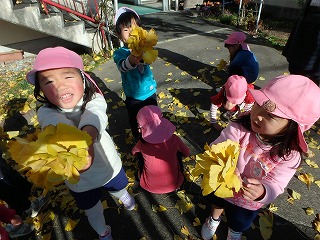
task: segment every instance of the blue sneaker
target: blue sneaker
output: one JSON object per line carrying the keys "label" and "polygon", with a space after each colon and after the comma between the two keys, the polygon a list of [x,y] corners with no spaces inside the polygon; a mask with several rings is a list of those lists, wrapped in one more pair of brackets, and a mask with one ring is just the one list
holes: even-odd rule
{"label": "blue sneaker", "polygon": [[20,225],[14,226],[11,224],[7,224],[5,228],[5,229],[10,237],[11,238],[16,238],[22,236],[27,235],[33,231],[34,230],[34,226],[26,223],[21,223]]}
{"label": "blue sneaker", "polygon": [[48,194],[46,196],[42,196],[38,197],[35,201],[31,202],[30,208],[25,211],[22,216],[25,220],[26,217],[31,217],[33,218],[37,216],[40,211],[48,202],[50,198],[50,193],[46,193]]}

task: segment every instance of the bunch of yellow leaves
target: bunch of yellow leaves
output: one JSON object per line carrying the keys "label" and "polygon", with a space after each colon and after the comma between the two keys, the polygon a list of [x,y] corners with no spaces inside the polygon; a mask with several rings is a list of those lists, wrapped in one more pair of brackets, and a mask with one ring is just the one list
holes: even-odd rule
{"label": "bunch of yellow leaves", "polygon": [[61,183],[66,180],[73,184],[77,183],[79,181],[80,177],[78,170],[83,168],[88,162],[88,153],[87,149],[92,141],[89,135],[73,126],[62,124],[58,124],[57,126],[49,125],[41,132],[22,138],[17,137],[16,140],[9,141],[7,146],[12,159],[17,162],[21,170],[27,170],[26,177],[36,185],[45,189],[45,191],[49,191],[52,187]]}
{"label": "bunch of yellow leaves", "polygon": [[241,181],[235,173],[237,163],[239,154],[239,144],[230,140],[221,143],[215,144],[217,145],[212,144],[211,147],[207,145],[204,146],[205,151],[204,153],[196,155],[196,164],[194,170],[193,168],[191,174],[196,178],[203,176],[202,183],[201,182],[202,193],[204,196],[209,194],[213,191],[216,196],[223,198],[232,197],[233,195],[233,191],[238,192],[241,187]]}
{"label": "bunch of yellow leaves", "polygon": [[141,27],[136,26],[132,31],[127,41],[129,49],[131,49],[133,55],[137,57],[142,57],[143,61],[148,64],[150,64],[155,61],[158,55],[158,50],[155,50],[154,47],[157,43],[158,39],[157,35],[154,29],[151,29],[149,32],[144,29]]}

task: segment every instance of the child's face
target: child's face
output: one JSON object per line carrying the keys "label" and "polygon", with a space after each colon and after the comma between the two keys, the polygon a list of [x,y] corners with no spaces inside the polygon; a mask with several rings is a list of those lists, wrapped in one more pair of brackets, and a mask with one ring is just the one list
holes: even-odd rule
{"label": "child's face", "polygon": [[123,25],[123,23],[120,27],[121,29],[120,38],[122,41],[122,42],[126,43],[134,27],[137,26],[135,19],[131,19],[131,26],[129,27]]}
{"label": "child's face", "polygon": [[287,119],[281,118],[276,116],[271,113],[267,112],[264,108],[255,103],[251,111],[251,126],[253,131],[262,135],[262,136],[265,135],[270,136],[278,134],[289,124],[289,120]]}
{"label": "child's face", "polygon": [[78,70],[74,68],[62,68],[58,69],[54,69],[42,71],[38,72],[39,85],[41,90],[51,103],[61,108],[67,109],[71,109],[75,107],[77,103],[81,100],[84,94],[84,85],[83,80]]}
{"label": "child's face", "polygon": [[228,111],[232,110],[237,104],[234,104],[227,100],[225,101],[227,102],[223,103],[224,110],[225,109]]}
{"label": "child's face", "polygon": [[231,56],[235,54],[235,53],[238,49],[239,48],[239,44],[235,44],[233,45],[228,45],[226,48],[228,49],[229,53]]}

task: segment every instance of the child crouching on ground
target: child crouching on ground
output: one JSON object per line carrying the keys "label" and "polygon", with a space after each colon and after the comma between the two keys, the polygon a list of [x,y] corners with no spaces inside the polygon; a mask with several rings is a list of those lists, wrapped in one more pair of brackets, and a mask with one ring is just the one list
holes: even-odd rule
{"label": "child crouching on ground", "polygon": [[254,100],[248,89],[252,89],[255,87],[251,84],[247,84],[246,78],[236,75],[231,75],[228,79],[219,92],[219,93],[211,97],[210,118],[210,122],[216,130],[221,131],[222,127],[218,123],[218,116],[217,118],[218,109],[222,107],[223,109],[227,111],[223,116],[228,119],[231,118],[236,118],[240,113],[244,112],[248,112],[254,104]]}
{"label": "child crouching on ground", "polygon": [[170,121],[162,117],[162,113],[160,108],[152,105],[141,108],[137,115],[137,120],[139,128],[141,134],[141,138],[132,150],[133,155],[141,153],[142,157],[140,164],[140,186],[151,193],[161,194],[171,192],[179,188],[182,184],[184,180],[182,160],[182,156],[186,157],[190,155],[189,149],[178,136],[174,134],[176,128]]}

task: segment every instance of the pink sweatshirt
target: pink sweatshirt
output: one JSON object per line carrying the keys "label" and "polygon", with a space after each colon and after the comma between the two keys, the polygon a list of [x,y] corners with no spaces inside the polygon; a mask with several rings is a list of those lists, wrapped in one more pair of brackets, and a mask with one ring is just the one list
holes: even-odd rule
{"label": "pink sweatshirt", "polygon": [[180,151],[185,158],[190,155],[189,149],[182,141],[179,137],[174,134],[164,143],[156,144],[144,143],[140,141],[136,144],[132,150],[132,154],[139,152],[141,152],[143,156],[144,160],[144,167],[140,179],[140,186],[146,190],[153,193],[159,194],[171,192],[179,188],[183,182],[184,177],[180,168],[179,162],[177,156],[177,152]]}
{"label": "pink sweatshirt", "polygon": [[277,162],[274,162],[270,157],[269,153],[271,146],[263,143],[259,140],[255,133],[246,129],[238,123],[231,122],[221,133],[220,135],[212,144],[223,142],[229,139],[236,142],[239,142],[241,147],[239,156],[237,166],[242,178],[255,178],[261,181],[266,191],[265,197],[259,201],[254,201],[243,199],[240,193],[235,193],[234,197],[225,199],[229,202],[241,207],[251,210],[256,210],[260,208],[264,205],[268,204],[275,200],[278,195],[284,192],[284,189],[287,185],[295,173],[297,168],[299,165],[301,160],[301,156],[299,152],[293,150],[289,156],[284,160],[276,157]]}

